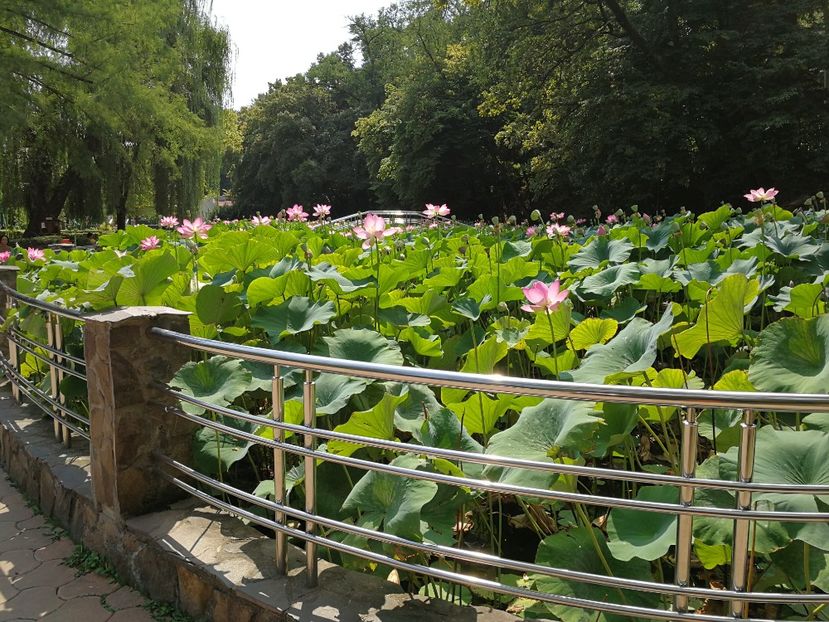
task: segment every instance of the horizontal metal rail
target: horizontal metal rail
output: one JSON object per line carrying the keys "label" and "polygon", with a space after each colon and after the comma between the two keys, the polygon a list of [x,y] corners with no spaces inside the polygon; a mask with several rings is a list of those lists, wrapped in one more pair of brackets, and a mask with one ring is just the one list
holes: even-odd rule
{"label": "horizontal metal rail", "polygon": [[649,484],[661,484],[733,491],[746,491],[762,493],[829,495],[829,484],[800,485],[777,483],[740,482],[699,478],[690,479],[678,476],[644,472],[635,472],[604,468],[527,460],[418,445],[332,431],[279,421],[212,404],[181,392],[160,383],[156,386],[177,399],[222,415],[258,425],[301,435],[307,435],[394,451],[458,461],[501,467],[535,470],[563,475],[593,477]]}
{"label": "horizontal metal rail", "polygon": [[786,522],[829,522],[829,512],[781,512],[761,510],[747,510],[663,503],[542,489],[423,471],[387,464],[381,464],[357,458],[324,452],[261,437],[257,435],[168,406],[167,412],[235,438],[278,449],[300,456],[309,457],[365,470],[398,475],[402,477],[508,495],[514,495],[595,506],[657,512],[665,514],[703,516],[733,520],[737,519],[750,521],[767,520]]}
{"label": "horizontal metal rail", "polygon": [[[18,331],[9,331],[9,339],[15,342],[20,349],[30,354],[47,365],[61,370],[66,373],[82,380],[86,380],[85,374],[54,361],[47,356],[37,352],[35,349],[31,348],[20,339],[21,335]],[[35,348],[47,348],[32,340],[26,339],[27,342],[34,344]],[[62,356],[62,354],[57,354],[57,356]],[[50,352],[55,349],[49,349]]]}
{"label": "horizontal metal rail", "polygon": [[85,318],[83,314],[77,311],[63,307],[22,294],[0,282],[0,286],[8,296],[29,306],[52,313],[59,316],[78,321],[83,321]]}
{"label": "horizontal metal rail", "polygon": [[36,386],[21,375],[18,371],[11,368],[5,359],[0,358],[0,365],[4,370],[25,394],[33,400],[36,406],[42,410],[46,414],[71,430],[80,436],[89,440],[89,433],[71,421],[64,417],[59,417],[51,410],[37,401],[40,400],[57,409],[65,415],[88,427],[89,425],[89,420],[81,415],[72,411],[62,404],[52,398]]}
{"label": "horizontal metal rail", "polygon": [[[85,360],[50,346],[31,339],[25,335],[15,327],[11,327],[8,332],[18,338],[21,339],[33,347],[36,347],[81,366],[85,366]],[[64,368],[64,371],[69,371],[68,368]],[[20,345],[20,342],[16,342]]]}
{"label": "horizontal metal rail", "polygon": [[414,541],[384,532],[380,532],[340,521],[316,515],[245,492],[200,473],[182,463],[164,455],[157,454],[157,458],[164,464],[201,483],[267,510],[284,513],[302,521],[311,520],[320,525],[346,533],[386,543],[405,547],[439,557],[456,559],[472,563],[512,570],[529,574],[538,574],[621,589],[631,589],[669,595],[684,594],[695,597],[725,600],[734,599],[749,602],[776,603],[801,603],[805,601],[816,603],[829,603],[829,594],[808,594],[748,592],[691,587],[684,587],[668,584],[600,575],[508,559],[485,553]]}
{"label": "horizontal metal rail", "polygon": [[761,392],[720,391],[605,385],[521,378],[389,365],[272,350],[265,348],[213,341],[154,326],[150,332],[156,337],[198,350],[262,363],[378,380],[490,392],[582,401],[706,408],[752,409],[762,411],[797,412],[829,412],[829,394],[788,394]]}
{"label": "horizontal metal rail", "polygon": [[[511,596],[530,599],[560,605],[632,617],[657,620],[707,622],[733,622],[734,618],[704,614],[676,612],[629,605],[611,603],[561,595],[557,595],[505,585],[491,580],[402,561],[364,549],[302,531],[276,522],[215,498],[171,475],[165,475],[166,479],[192,496],[218,508],[254,523],[305,541],[309,542],[384,565],[429,577]],[[767,618],[740,618],[746,622],[776,622]]]}
{"label": "horizontal metal rail", "polygon": [[399,223],[412,224],[422,224],[434,221],[439,222],[452,222],[448,218],[440,216],[434,218],[430,218],[426,216],[421,212],[410,210],[370,210],[368,211],[355,213],[330,220],[329,224],[336,226],[346,226],[352,224],[359,224],[366,216],[371,215],[379,216],[390,221],[393,224]]}

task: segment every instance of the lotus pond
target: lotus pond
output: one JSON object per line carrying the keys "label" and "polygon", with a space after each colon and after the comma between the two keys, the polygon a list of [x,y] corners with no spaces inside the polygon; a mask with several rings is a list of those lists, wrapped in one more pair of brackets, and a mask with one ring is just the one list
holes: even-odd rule
{"label": "lotus pond", "polygon": [[[295,222],[188,223],[189,229],[133,227],[100,237],[100,250],[19,254],[6,260],[20,265],[19,291],[88,312],[123,305],[164,305],[190,311],[191,334],[218,340],[362,361],[593,383],[724,390],[825,393],[829,387],[829,317],[826,312],[829,277],[829,213],[820,194],[805,208],[789,211],[768,200],[747,204],[746,214],[728,205],[697,215],[686,213],[655,219],[634,212],[578,225],[560,218],[528,228],[501,223],[468,225],[448,221],[394,231],[374,219],[353,231]],[[320,426],[370,437],[519,458],[679,474],[678,434],[682,413],[676,408],[577,402],[383,383],[322,373],[317,381],[316,408]],[[672,580],[676,516],[606,509],[480,493],[423,481],[405,481],[325,463],[318,479],[319,513],[413,539],[469,548],[571,569],[646,580]],[[829,524],[758,523],[752,535],[752,590],[829,592]],[[829,484],[829,414],[762,413],[757,439],[756,481]],[[333,440],[323,448],[332,453],[529,486],[677,503],[677,488],[591,481],[545,473],[402,456]],[[215,355],[187,363],[171,382],[178,390],[220,406],[268,416],[273,369]],[[273,497],[272,451],[205,429],[194,437],[195,464],[202,472],[262,496]],[[514,599],[390,573],[390,569],[328,551],[333,562],[399,580],[407,589],[467,602],[490,602],[531,619],[556,617],[569,622],[617,619],[609,615]],[[735,480],[740,412],[701,412],[698,476]],[[704,586],[726,584],[731,556],[732,521],[702,517],[694,520],[694,584]],[[564,579],[501,574],[501,582],[604,601],[607,589]],[[756,507],[827,512],[827,499],[805,495],[755,495]],[[301,374],[289,370],[286,380],[286,420],[302,422]],[[760,607],[751,612],[778,619],[829,619],[823,608]],[[288,465],[289,502],[303,508],[303,465],[299,460]],[[701,506],[735,507],[731,493],[700,489],[695,502]],[[81,409],[86,387],[68,376],[60,390]],[[635,594],[621,596],[633,604],[669,608],[667,596]],[[35,313],[21,318],[23,330],[43,339],[43,321]],[[45,369],[28,354],[22,364],[23,373],[37,381]],[[400,556],[401,551],[347,537],[350,543]],[[78,328],[67,336],[68,347],[82,350]],[[449,563],[419,555],[417,562],[453,569]],[[722,613],[701,600],[691,604],[700,612]],[[190,404],[181,405],[190,413],[218,418]],[[272,429],[244,429],[272,438]]]}

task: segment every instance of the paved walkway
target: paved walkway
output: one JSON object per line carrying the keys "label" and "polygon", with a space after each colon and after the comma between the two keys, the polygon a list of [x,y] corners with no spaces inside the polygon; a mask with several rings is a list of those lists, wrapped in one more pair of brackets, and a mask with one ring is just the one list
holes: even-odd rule
{"label": "paved walkway", "polygon": [[153,622],[153,617],[142,606],[147,599],[131,588],[119,585],[96,573],[78,575],[76,570],[62,563],[74,552],[75,545],[66,535],[47,524],[43,516],[36,515],[0,470],[0,622],[39,620],[54,622]]}

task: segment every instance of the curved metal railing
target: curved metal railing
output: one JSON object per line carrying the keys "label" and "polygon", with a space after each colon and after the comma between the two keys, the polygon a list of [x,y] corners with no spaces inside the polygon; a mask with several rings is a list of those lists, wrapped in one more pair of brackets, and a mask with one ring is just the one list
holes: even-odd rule
{"label": "curved metal railing", "polygon": [[[226,418],[273,429],[273,440],[170,406],[169,413],[235,438],[267,447],[274,452],[274,501],[261,498],[203,474],[172,458],[159,456],[172,483],[197,498],[275,532],[278,570],[286,572],[288,536],[305,542],[307,576],[312,583],[316,580],[318,546],[423,576],[516,597],[642,619],[723,622],[735,619],[759,620],[748,615],[749,603],[774,603],[816,606],[829,603],[829,594],[752,592],[749,581],[752,552],[751,527],[759,521],[821,523],[829,521],[829,512],[778,511],[755,509],[752,496],[758,493],[829,495],[829,484],[795,485],[752,481],[757,412],[829,412],[829,395],[691,390],[583,384],[396,366],[292,353],[214,341],[154,327],[152,336],[206,353],[223,355],[270,365],[274,368],[272,387],[273,419],[219,406],[163,386],[175,398]],[[527,460],[418,445],[322,429],[316,426],[315,374],[320,372],[394,382],[570,400],[679,407],[684,409],[680,449],[680,475],[673,475]],[[547,566],[465,549],[412,540],[319,515],[316,504],[316,467],[321,460],[357,469],[502,495],[550,500],[610,508],[624,508],[677,516],[674,583],[636,580]],[[525,486],[445,473],[424,471],[328,452],[317,448],[317,439],[341,441],[403,454],[596,479],[667,485],[679,488],[679,503],[666,503]],[[350,545],[320,532],[320,528],[480,567],[554,577],[620,590],[646,592],[672,598],[671,610],[549,593],[510,585],[474,574],[436,568]],[[698,443],[697,416],[698,408],[741,410],[737,482],[696,477]],[[733,521],[730,585],[725,590],[692,585],[693,518],[711,517]],[[303,369],[303,424],[285,422],[284,371]],[[287,505],[285,480],[287,454],[304,460],[306,501],[303,511]],[[707,488],[734,492],[734,507],[711,507],[694,504],[695,490]],[[727,602],[727,615],[696,613],[690,598]],[[229,502],[229,497],[275,514],[273,520]],[[302,438],[302,445],[285,442],[287,432]],[[222,498],[209,494],[195,485],[215,490]],[[304,530],[295,526],[304,521]]]}
{"label": "curved metal railing", "polygon": [[361,224],[366,215],[371,214],[383,217],[386,221],[388,225],[396,226],[417,225],[432,221],[439,222],[450,222],[449,218],[439,217],[432,219],[428,218],[420,212],[407,210],[367,210],[333,219],[329,221],[332,226],[339,228],[347,228]]}
{"label": "curved metal railing", "polygon": [[[67,332],[77,325],[83,330],[84,315],[74,310],[22,294],[0,282],[0,292],[5,297],[7,314],[17,308],[17,314],[6,327],[6,336],[8,340],[8,356],[0,356],[0,366],[11,382],[12,394],[19,401],[21,392],[27,396],[31,402],[53,419],[55,437],[69,447],[73,433],[89,440],[89,417],[69,407],[62,385],[68,376],[86,382],[85,360],[66,351],[64,342]],[[23,329],[20,324],[20,314],[42,313],[45,342],[37,340],[40,330],[34,334]],[[23,374],[22,366],[28,358],[34,365],[29,365],[29,374]],[[43,373],[43,378],[38,379],[40,363],[48,367],[48,371]],[[44,386],[48,377],[48,391]]]}

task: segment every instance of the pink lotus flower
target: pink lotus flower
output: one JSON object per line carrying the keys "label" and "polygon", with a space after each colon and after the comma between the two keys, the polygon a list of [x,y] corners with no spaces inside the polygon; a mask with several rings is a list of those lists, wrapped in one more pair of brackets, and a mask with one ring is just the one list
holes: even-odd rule
{"label": "pink lotus flower", "polygon": [[31,247],[27,247],[27,254],[29,261],[33,262],[44,259],[45,255],[44,250]]}
{"label": "pink lotus flower", "polygon": [[254,226],[268,226],[272,220],[268,216],[264,216],[256,215],[250,220]]}
{"label": "pink lotus flower", "polygon": [[176,229],[184,238],[189,239],[193,238],[194,236],[203,239],[207,239],[207,233],[212,227],[212,225],[203,221],[199,216],[194,221],[190,221],[184,218],[183,225]]}
{"label": "pink lotus flower", "polygon": [[548,236],[553,237],[567,237],[571,232],[571,228],[565,225],[561,225],[554,223],[546,227],[546,229]]}
{"label": "pink lotus flower", "polygon": [[575,223],[577,226],[581,226],[585,224],[586,224],[587,221],[586,218],[579,218],[577,219],[576,219]]}
{"label": "pink lotus flower", "polygon": [[160,218],[160,226],[168,229],[172,229],[178,226],[179,224],[178,218],[174,216],[165,216]]}
{"label": "pink lotus flower", "polygon": [[446,204],[438,205],[426,204],[422,214],[428,218],[445,217],[449,216],[450,210]]}
{"label": "pink lotus flower", "polygon": [[140,241],[140,249],[144,251],[148,251],[154,249],[160,248],[160,241],[158,237],[154,236],[150,236]]}
{"label": "pink lotus flower", "polygon": [[382,217],[372,214],[368,214],[364,219],[362,226],[353,227],[353,231],[357,238],[364,240],[362,248],[367,249],[371,247],[375,242],[380,243],[384,238],[399,232],[398,228],[392,227],[387,229],[385,221]]}
{"label": "pink lotus flower", "polygon": [[566,300],[569,294],[569,290],[560,290],[560,280],[556,279],[555,281],[548,285],[540,281],[533,281],[529,286],[522,289],[526,299],[529,304],[523,305],[520,309],[531,313],[544,311],[549,313],[556,310],[560,304]]}
{"label": "pink lotus flower", "polygon": [[331,206],[326,204],[318,204],[313,207],[313,212],[314,217],[320,220],[330,216],[331,212]]}
{"label": "pink lotus flower", "polygon": [[550,220],[554,222],[556,222],[563,219],[565,215],[563,212],[558,213],[554,212],[553,211],[550,215]]}
{"label": "pink lotus flower", "polygon": [[606,223],[610,225],[616,224],[619,222],[619,218],[614,214],[611,214],[606,217]]}
{"label": "pink lotus flower", "polygon": [[603,236],[607,234],[607,230],[605,226],[601,225],[597,228],[596,235],[601,236]]}
{"label": "pink lotus flower", "polygon": [[537,233],[537,228],[534,226],[528,226],[525,232],[526,236],[530,238],[534,237]]}
{"label": "pink lotus flower", "polygon": [[750,190],[750,193],[743,196],[750,202],[770,202],[776,197],[779,191],[772,187],[767,190],[761,187],[762,188]]}
{"label": "pink lotus flower", "polygon": [[642,213],[641,216],[644,222],[648,225],[652,224],[652,218],[649,214],[645,213]]}
{"label": "pink lotus flower", "polygon": [[9,259],[11,255],[11,251],[2,251],[4,252],[0,252],[0,263],[6,263]]}
{"label": "pink lotus flower", "polygon": [[296,204],[286,210],[287,221],[302,222],[307,221],[308,215],[304,210],[302,206],[298,204]]}

